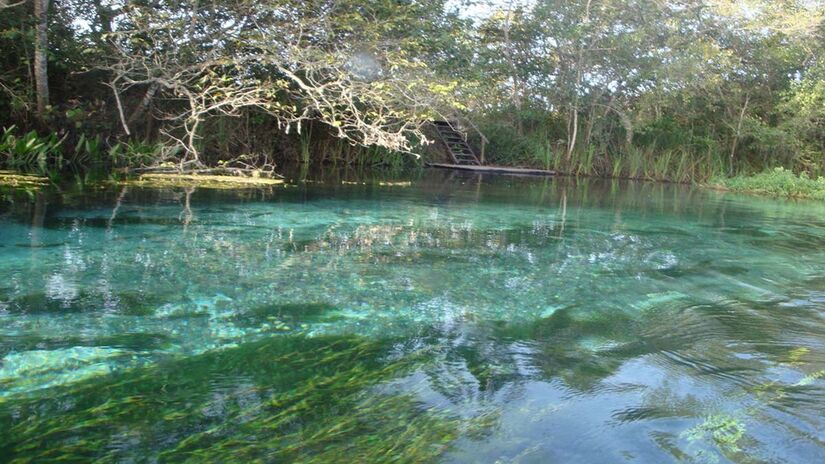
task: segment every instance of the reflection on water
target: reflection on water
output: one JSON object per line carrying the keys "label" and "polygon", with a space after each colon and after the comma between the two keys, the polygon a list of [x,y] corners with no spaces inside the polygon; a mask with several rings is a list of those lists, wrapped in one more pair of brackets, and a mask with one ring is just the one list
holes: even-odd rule
{"label": "reflection on water", "polygon": [[296,184],[264,191],[116,190],[58,195],[4,192],[0,219],[0,460],[102,459],[120,461],[272,461],[331,462],[347,455],[351,461],[385,462],[393,455],[407,461],[501,462],[815,462],[825,454],[825,206],[734,196],[657,184],[573,182],[562,179],[483,178],[425,171],[408,186],[383,186],[377,182]]}

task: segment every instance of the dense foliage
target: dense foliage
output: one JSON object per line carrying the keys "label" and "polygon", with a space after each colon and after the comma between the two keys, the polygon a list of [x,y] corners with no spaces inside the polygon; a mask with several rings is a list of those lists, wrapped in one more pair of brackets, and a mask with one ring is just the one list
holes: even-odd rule
{"label": "dense foliage", "polygon": [[[590,0],[572,1],[266,0],[186,0],[29,0],[0,3],[0,43],[6,52],[0,62],[0,123],[5,130],[0,163],[20,169],[61,170],[82,164],[143,165],[270,167],[289,159],[353,163],[398,162],[413,158],[399,153],[423,153],[427,121],[461,111],[478,124],[491,142],[486,155],[491,163],[539,166],[579,174],[689,181],[761,171],[779,166],[816,177],[825,171],[825,3],[818,0]],[[29,138],[37,150],[27,151],[20,141]]]}
{"label": "dense foliage", "polygon": [[[678,180],[705,179],[712,175],[741,173],[781,165],[818,174],[822,169],[825,135],[822,75],[824,3],[796,1],[675,1],[615,0],[567,2],[513,2],[484,21],[478,31],[484,50],[476,67],[491,77],[477,102],[487,117],[487,128],[500,162],[547,164],[568,172]],[[488,97],[498,92],[494,103]]]}

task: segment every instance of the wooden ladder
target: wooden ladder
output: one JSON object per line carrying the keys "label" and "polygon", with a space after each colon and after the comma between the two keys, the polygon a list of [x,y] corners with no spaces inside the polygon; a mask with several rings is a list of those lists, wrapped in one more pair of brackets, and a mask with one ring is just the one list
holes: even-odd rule
{"label": "wooden ladder", "polygon": [[433,121],[433,125],[436,129],[442,142],[444,143],[453,161],[457,165],[480,165],[482,164],[466,140],[466,136],[457,130],[454,125],[447,121]]}

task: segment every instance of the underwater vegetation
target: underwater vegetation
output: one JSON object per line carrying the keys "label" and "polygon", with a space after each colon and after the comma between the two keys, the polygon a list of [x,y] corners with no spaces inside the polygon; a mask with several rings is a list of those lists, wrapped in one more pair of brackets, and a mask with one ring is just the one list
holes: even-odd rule
{"label": "underwater vegetation", "polygon": [[381,462],[392,455],[404,462],[419,462],[439,456],[467,423],[443,413],[427,410],[409,396],[381,394],[375,386],[412,368],[421,360],[415,353],[395,360],[386,358],[386,342],[369,341],[352,337],[323,337],[314,339],[281,336],[216,352],[92,379],[53,391],[48,400],[34,399],[0,403],[0,426],[7,431],[0,439],[0,453],[13,462],[52,460],[116,460],[152,457],[166,461],[232,462],[269,461],[329,462],[343,455],[361,462]]}

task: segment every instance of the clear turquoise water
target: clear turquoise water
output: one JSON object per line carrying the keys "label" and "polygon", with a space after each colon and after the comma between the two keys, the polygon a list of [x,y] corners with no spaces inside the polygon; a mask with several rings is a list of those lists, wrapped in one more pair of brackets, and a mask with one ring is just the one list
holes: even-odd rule
{"label": "clear turquoise water", "polygon": [[193,191],[182,190],[114,189],[57,195],[4,191],[0,208],[0,461],[99,460],[106,462],[291,462],[374,461],[517,462],[819,462],[825,460],[825,205],[738,196],[667,185],[465,176],[426,171],[405,185],[309,183],[262,191]]}

